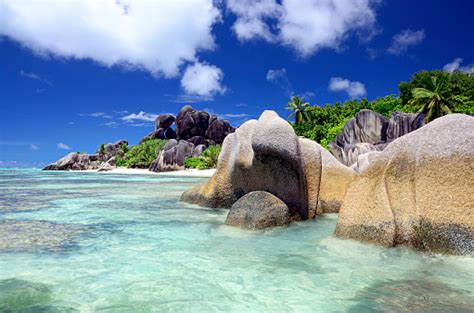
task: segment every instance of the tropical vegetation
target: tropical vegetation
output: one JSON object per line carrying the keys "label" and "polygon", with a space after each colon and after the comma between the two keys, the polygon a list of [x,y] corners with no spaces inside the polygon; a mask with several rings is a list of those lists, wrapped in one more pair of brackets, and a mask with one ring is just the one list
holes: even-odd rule
{"label": "tropical vegetation", "polygon": [[[124,149],[123,157],[117,156],[116,159],[116,166],[124,166],[128,168],[148,168],[151,164],[156,158],[160,150],[162,150],[168,141],[166,140],[148,139],[138,145],[130,147],[130,149]],[[119,148],[123,149],[122,147]]]}
{"label": "tropical vegetation", "polygon": [[205,150],[203,152],[199,157],[190,157],[185,160],[185,168],[206,169],[213,168],[217,167],[218,157],[221,150],[221,145],[211,145]]}
{"label": "tropical vegetation", "polygon": [[335,140],[337,134],[341,132],[346,122],[358,112],[363,109],[369,109],[388,117],[393,111],[408,112],[421,112],[426,115],[425,122],[430,122],[435,119],[446,114],[455,113],[474,114],[474,74],[459,72],[450,73],[439,71],[423,71],[413,75],[410,81],[399,83],[400,95],[390,95],[370,101],[364,98],[357,100],[356,99],[324,105],[303,105],[300,97],[293,97],[286,108],[293,111],[290,117],[295,116],[295,121],[292,125],[298,135],[317,141],[323,146],[328,148],[331,141]]}

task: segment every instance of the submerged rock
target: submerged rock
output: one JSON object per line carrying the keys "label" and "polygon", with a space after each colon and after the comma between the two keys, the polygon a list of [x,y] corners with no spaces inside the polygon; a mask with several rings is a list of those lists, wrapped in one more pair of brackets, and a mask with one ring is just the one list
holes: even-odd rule
{"label": "submerged rock", "polygon": [[285,203],[270,193],[263,191],[255,191],[245,195],[233,204],[226,219],[225,224],[246,229],[261,229],[270,227],[283,226],[288,225],[291,220],[290,211]]}
{"label": "submerged rock", "polygon": [[[337,170],[338,166],[332,166],[330,162],[338,162],[333,156],[328,153],[323,158],[324,149],[316,143],[308,140],[298,138],[289,124],[272,111],[265,111],[258,120],[252,120],[245,123],[237,129],[235,133],[228,135],[224,141],[219,158],[217,171],[208,182],[185,192],[180,199],[184,201],[210,207],[220,207],[229,208],[241,197],[253,191],[267,191],[282,200],[289,208],[293,219],[307,219],[315,216],[319,201],[327,200],[329,202],[340,196],[338,202],[342,201],[345,191],[332,193],[323,189],[329,189],[331,175],[325,175],[326,181],[322,182],[323,172],[333,168]],[[354,174],[352,170],[339,164],[339,175],[333,178],[339,181],[341,191]],[[326,163],[329,167],[324,169]]]}
{"label": "submerged rock", "polygon": [[384,151],[380,152],[360,175],[356,178],[347,191],[339,216],[336,231],[337,236],[375,242],[388,246],[406,244],[423,250],[445,252],[460,254],[474,254],[474,168],[474,118],[466,115],[453,114],[439,118],[425,126],[392,142]]}
{"label": "submerged rock", "polygon": [[16,221],[6,220],[0,222],[0,251],[25,251],[39,249],[46,249],[52,251],[60,251],[64,245],[67,244],[87,230],[83,227],[78,225],[62,224],[57,224],[44,221]]}

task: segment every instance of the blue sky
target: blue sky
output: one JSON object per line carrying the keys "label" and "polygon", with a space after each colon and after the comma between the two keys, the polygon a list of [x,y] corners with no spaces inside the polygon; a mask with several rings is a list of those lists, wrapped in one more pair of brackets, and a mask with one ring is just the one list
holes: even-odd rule
{"label": "blue sky", "polygon": [[474,62],[473,29],[474,2],[466,0],[442,1],[301,0],[221,1],[199,0],[147,2],[131,0],[77,1],[72,2],[44,1],[16,1],[0,0],[0,101],[1,105],[0,166],[17,165],[37,166],[54,161],[69,151],[94,152],[101,143],[127,139],[133,145],[153,129],[153,116],[162,113],[176,113],[185,103],[218,114],[237,125],[248,119],[257,117],[265,109],[273,109],[285,117],[289,114],[283,109],[291,94],[303,95],[312,105],[363,97],[370,99],[398,92],[397,83],[409,79],[412,73],[424,69],[463,69]]}

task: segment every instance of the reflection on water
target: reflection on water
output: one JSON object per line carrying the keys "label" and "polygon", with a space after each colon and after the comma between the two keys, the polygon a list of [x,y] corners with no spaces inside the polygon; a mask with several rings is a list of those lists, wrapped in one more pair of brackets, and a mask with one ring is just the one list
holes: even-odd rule
{"label": "reflection on water", "polygon": [[430,256],[400,247],[390,249],[332,237],[337,215],[328,215],[313,221],[293,223],[290,227],[251,232],[224,226],[226,211],[206,209],[178,202],[181,193],[205,179],[165,176],[137,176],[87,173],[44,172],[35,170],[0,170],[0,311],[35,312],[93,311],[108,312],[206,311],[252,311],[421,312],[472,311],[474,280],[474,263],[472,258],[458,257]]}

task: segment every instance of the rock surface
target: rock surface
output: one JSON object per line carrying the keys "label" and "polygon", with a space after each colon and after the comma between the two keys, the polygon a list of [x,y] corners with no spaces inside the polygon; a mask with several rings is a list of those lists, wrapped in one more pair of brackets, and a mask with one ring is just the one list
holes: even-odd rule
{"label": "rock surface", "polygon": [[98,155],[92,155],[79,153],[75,152],[71,152],[56,162],[48,165],[43,170],[91,170],[98,169],[101,163]]}
{"label": "rock surface", "polygon": [[379,153],[362,173],[357,177],[348,189],[341,208],[336,230],[337,236],[379,243],[388,246],[404,244],[424,250],[463,254],[474,254],[474,118],[466,115],[453,114],[438,119],[423,127],[394,141],[383,151]]}
{"label": "rock surface", "polygon": [[283,226],[287,225],[291,222],[290,212],[286,204],[278,198],[270,193],[263,191],[255,191],[247,194],[233,204],[226,218],[225,224],[246,229],[261,229],[270,227]]}
{"label": "rock surface", "polygon": [[210,115],[206,112],[193,109],[191,106],[186,106],[181,109],[176,118],[176,132],[178,140],[186,140],[191,138],[195,136],[204,136],[209,126],[209,121]]}
{"label": "rock surface", "polygon": [[[298,138],[289,124],[272,111],[265,111],[258,120],[252,120],[245,123],[237,129],[235,133],[229,135],[225,138],[219,158],[217,171],[208,182],[183,193],[181,200],[210,207],[224,207],[229,208],[241,197],[253,191],[267,191],[280,199],[289,207],[292,219],[304,219],[311,218],[316,215],[321,187],[330,185],[330,179],[321,183],[322,173],[330,168],[324,169],[325,161],[329,166],[332,162],[339,163],[329,152],[323,157],[323,148],[315,142]],[[339,164],[341,170],[336,179],[340,179],[341,191],[354,174],[352,170]],[[338,193],[332,194],[328,191],[322,193],[321,201],[329,201],[334,200]],[[341,192],[338,201],[342,201],[345,192]]]}
{"label": "rock surface", "polygon": [[159,154],[156,160],[153,161],[149,168],[150,171],[158,172],[162,172],[180,170],[184,169],[184,163],[185,159],[192,156],[197,157],[205,150],[206,146],[202,145],[198,145],[196,148],[193,143],[183,140],[178,141],[176,140],[170,140],[165,146],[163,150]]}
{"label": "rock surface", "polygon": [[360,111],[344,125],[342,132],[338,135],[335,141],[330,143],[331,152],[339,161],[348,166],[351,166],[357,162],[358,156],[373,151],[381,151],[386,147],[388,143],[421,127],[424,125],[422,114],[393,112],[388,120],[383,116],[371,110],[364,109]]}
{"label": "rock surface", "polygon": [[227,135],[233,132],[234,130],[230,123],[213,115],[210,119],[209,126],[205,134],[206,138],[210,139],[211,140],[215,143],[217,144],[221,144]]}

